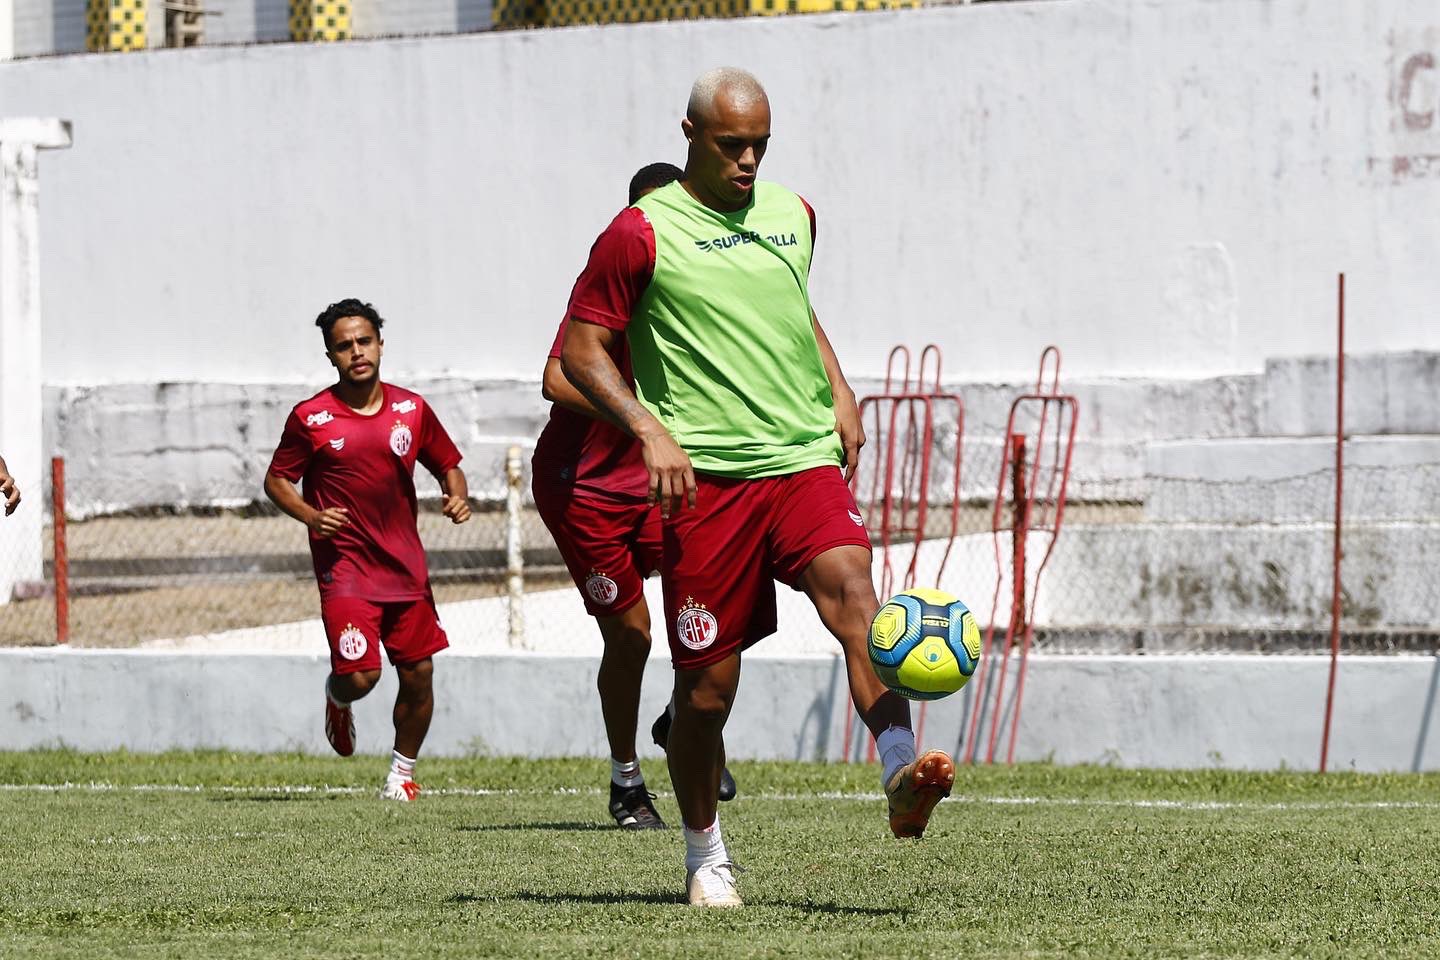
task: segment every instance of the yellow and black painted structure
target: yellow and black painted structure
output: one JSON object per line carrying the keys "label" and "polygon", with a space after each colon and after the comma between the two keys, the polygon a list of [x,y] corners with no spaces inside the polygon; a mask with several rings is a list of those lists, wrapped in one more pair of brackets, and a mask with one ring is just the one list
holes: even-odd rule
{"label": "yellow and black painted structure", "polygon": [[290,11],[289,26],[291,39],[297,41],[331,42],[349,39],[351,35],[351,22],[352,0],[290,0]]}
{"label": "yellow and black painted structure", "polygon": [[491,11],[495,28],[506,28],[640,22],[647,21],[786,15],[793,14],[918,8],[924,5],[924,0],[495,0]]}
{"label": "yellow and black painted structure", "polygon": [[87,0],[86,11],[86,50],[92,52],[125,52],[147,49],[147,0]]}

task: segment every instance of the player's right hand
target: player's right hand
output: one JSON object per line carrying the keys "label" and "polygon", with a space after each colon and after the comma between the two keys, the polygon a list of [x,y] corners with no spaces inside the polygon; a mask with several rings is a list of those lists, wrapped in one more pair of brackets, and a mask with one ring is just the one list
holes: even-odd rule
{"label": "player's right hand", "polygon": [[347,510],[343,508],[327,508],[316,513],[307,525],[315,535],[323,539],[331,537],[342,528],[348,524]]}
{"label": "player's right hand", "polygon": [[661,427],[641,437],[643,458],[649,474],[648,503],[659,503],[662,518],[668,518],[673,511],[687,505],[693,508],[696,504],[696,482],[693,467],[688,457],[667,431]]}
{"label": "player's right hand", "polygon": [[21,500],[20,492],[12,477],[6,473],[0,471],[0,497],[4,497],[4,515],[8,516],[14,513]]}

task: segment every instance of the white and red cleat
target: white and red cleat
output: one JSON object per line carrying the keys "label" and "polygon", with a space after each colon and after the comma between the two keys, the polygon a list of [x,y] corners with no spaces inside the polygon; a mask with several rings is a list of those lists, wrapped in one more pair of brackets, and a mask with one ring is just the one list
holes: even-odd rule
{"label": "white and red cleat", "polygon": [[328,693],[328,679],[325,706],[325,733],[328,741],[337,754],[343,757],[347,757],[353,754],[355,745],[355,725],[352,711],[349,706],[337,706],[331,699]]}
{"label": "white and red cleat", "polygon": [[421,787],[412,780],[405,780],[387,779],[379,793],[380,799],[402,802],[411,802],[418,798],[421,791]]}

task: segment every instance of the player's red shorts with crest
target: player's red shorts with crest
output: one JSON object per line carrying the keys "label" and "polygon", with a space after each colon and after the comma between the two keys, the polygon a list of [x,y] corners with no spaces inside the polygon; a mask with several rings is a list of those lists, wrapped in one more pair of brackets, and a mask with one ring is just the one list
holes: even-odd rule
{"label": "player's red shorts with crest", "polygon": [[600,498],[578,493],[569,485],[543,483],[537,478],[532,487],[536,506],[592,616],[616,616],[643,599],[643,580],[661,567],[661,527],[658,507],[642,501]]}
{"label": "player's red shorts with crest", "polygon": [[413,600],[378,602],[356,597],[322,598],[322,619],[331,651],[332,671],[340,675],[381,668],[380,649],[383,645],[391,664],[406,665],[420,661],[449,646],[447,637],[439,621],[432,596]]}
{"label": "player's red shorts with crest", "polygon": [[676,669],[696,669],[715,663],[773,633],[776,628],[775,580],[795,588],[802,573],[816,557],[833,548],[849,545],[871,548],[862,517],[838,467],[822,466],[783,476],[758,479],[739,479],[697,474],[697,507],[677,509],[664,525],[663,579],[666,617],[673,663]]}

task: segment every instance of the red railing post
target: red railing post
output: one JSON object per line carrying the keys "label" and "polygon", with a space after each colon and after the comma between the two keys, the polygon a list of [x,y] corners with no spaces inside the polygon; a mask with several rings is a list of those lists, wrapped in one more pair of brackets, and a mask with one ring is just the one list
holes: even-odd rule
{"label": "red railing post", "polygon": [[63,645],[68,644],[68,559],[66,543],[65,490],[64,457],[53,457],[51,461],[52,497],[53,566],[56,628],[56,644]]}
{"label": "red railing post", "polygon": [[993,764],[1003,713],[1003,698],[1010,657],[1016,637],[1022,636],[1025,619],[1025,548],[1028,530],[1027,506],[1026,439],[1024,434],[1011,434],[1012,499],[1012,609],[1003,650],[1000,656],[1000,672],[997,681],[985,763]]}
{"label": "red railing post", "polygon": [[1013,602],[1011,627],[1019,636],[1025,628],[1026,595],[1026,544],[1029,520],[1029,498],[1026,481],[1026,435],[1018,434],[1012,437],[1012,487],[1014,524],[1012,532],[1012,584]]}
{"label": "red railing post", "polygon": [[1335,499],[1333,541],[1331,652],[1319,769],[1322,773],[1326,772],[1340,644],[1340,631],[1342,588],[1341,581],[1342,539],[1344,410],[1344,272],[1338,274],[1337,333],[1337,393],[1335,459]]}

